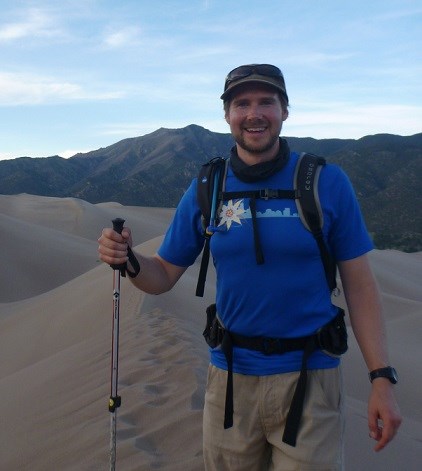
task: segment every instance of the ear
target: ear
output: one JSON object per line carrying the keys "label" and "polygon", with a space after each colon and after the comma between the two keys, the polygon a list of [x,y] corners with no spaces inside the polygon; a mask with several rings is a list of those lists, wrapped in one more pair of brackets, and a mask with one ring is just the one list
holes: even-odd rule
{"label": "ear", "polygon": [[285,108],[284,110],[283,108],[282,115],[282,121],[288,120],[287,119],[289,115],[289,112],[287,108]]}
{"label": "ear", "polygon": [[228,110],[227,113],[226,111],[224,115],[225,121],[228,122],[226,123],[230,125],[230,122]]}

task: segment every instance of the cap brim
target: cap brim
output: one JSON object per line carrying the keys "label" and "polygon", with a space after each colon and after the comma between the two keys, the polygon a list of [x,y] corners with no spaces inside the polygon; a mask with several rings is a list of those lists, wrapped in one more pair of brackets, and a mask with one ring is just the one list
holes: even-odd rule
{"label": "cap brim", "polygon": [[276,89],[286,95],[286,91],[284,87],[274,79],[270,77],[262,77],[264,76],[255,77],[253,75],[243,78],[231,83],[221,96],[220,98],[224,101],[230,96],[237,87],[246,83],[260,83],[268,85]]}

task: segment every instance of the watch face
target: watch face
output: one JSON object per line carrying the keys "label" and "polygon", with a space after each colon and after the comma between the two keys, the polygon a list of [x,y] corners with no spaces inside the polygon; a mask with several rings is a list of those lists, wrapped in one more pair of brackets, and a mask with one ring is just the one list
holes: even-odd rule
{"label": "watch face", "polygon": [[391,370],[391,374],[390,381],[394,384],[396,384],[398,381],[398,376],[396,371],[395,368],[392,367]]}

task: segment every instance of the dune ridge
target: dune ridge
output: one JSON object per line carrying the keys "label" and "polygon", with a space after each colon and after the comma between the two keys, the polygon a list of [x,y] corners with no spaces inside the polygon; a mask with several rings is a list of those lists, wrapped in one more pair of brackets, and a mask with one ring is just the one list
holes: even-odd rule
{"label": "dune ridge", "polygon": [[[109,426],[108,400],[110,384],[112,272],[109,267],[98,262],[96,250],[99,233],[115,217],[123,217],[134,230],[136,249],[148,254],[155,251],[174,211],[170,209],[125,207],[115,203],[93,205],[77,199],[39,197],[30,195],[0,196],[0,235],[5,262],[0,273],[0,388],[2,425],[0,429],[0,469],[41,471],[72,470],[105,470],[108,466]],[[172,291],[161,296],[146,295],[133,288],[127,280],[122,280],[120,340],[119,393],[122,397],[122,405],[118,410],[118,434],[117,457],[119,470],[198,471],[202,469],[202,411],[208,360],[207,350],[201,335],[205,318],[204,309],[214,297],[213,272],[209,276],[205,299],[195,298],[194,291],[198,267],[195,263]],[[392,444],[378,455],[372,451],[373,443],[368,437],[366,421],[366,403],[369,387],[366,369],[353,336],[343,362],[347,411],[346,444],[346,470],[419,470],[422,454],[422,412],[419,402],[421,380],[419,362],[422,327],[422,299],[420,288],[422,253],[408,254],[392,251],[374,251],[370,256],[381,289],[386,315],[391,357],[400,374],[400,382],[397,392],[404,418],[402,429]]]}

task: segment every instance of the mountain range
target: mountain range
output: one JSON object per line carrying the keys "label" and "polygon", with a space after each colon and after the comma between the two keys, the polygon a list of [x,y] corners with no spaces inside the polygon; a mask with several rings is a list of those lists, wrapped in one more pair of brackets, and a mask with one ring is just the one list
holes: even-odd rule
{"label": "mountain range", "polygon": [[[92,203],[115,201],[125,205],[175,207],[192,179],[196,176],[201,165],[212,157],[228,155],[233,142],[230,134],[215,133],[196,125],[190,125],[181,129],[161,129],[144,136],[125,139],[107,147],[85,153],[79,153],[68,159],[57,156],[39,158],[23,157],[0,162],[0,193],[5,194],[29,193],[35,195],[79,198]],[[328,162],[340,165],[349,176],[353,184],[368,227],[378,249],[392,248],[410,252],[422,250],[422,228],[420,180],[422,173],[422,133],[411,136],[402,136],[387,134],[379,134],[356,139],[321,139],[286,137],[291,150],[301,152],[305,151],[324,156]]]}

